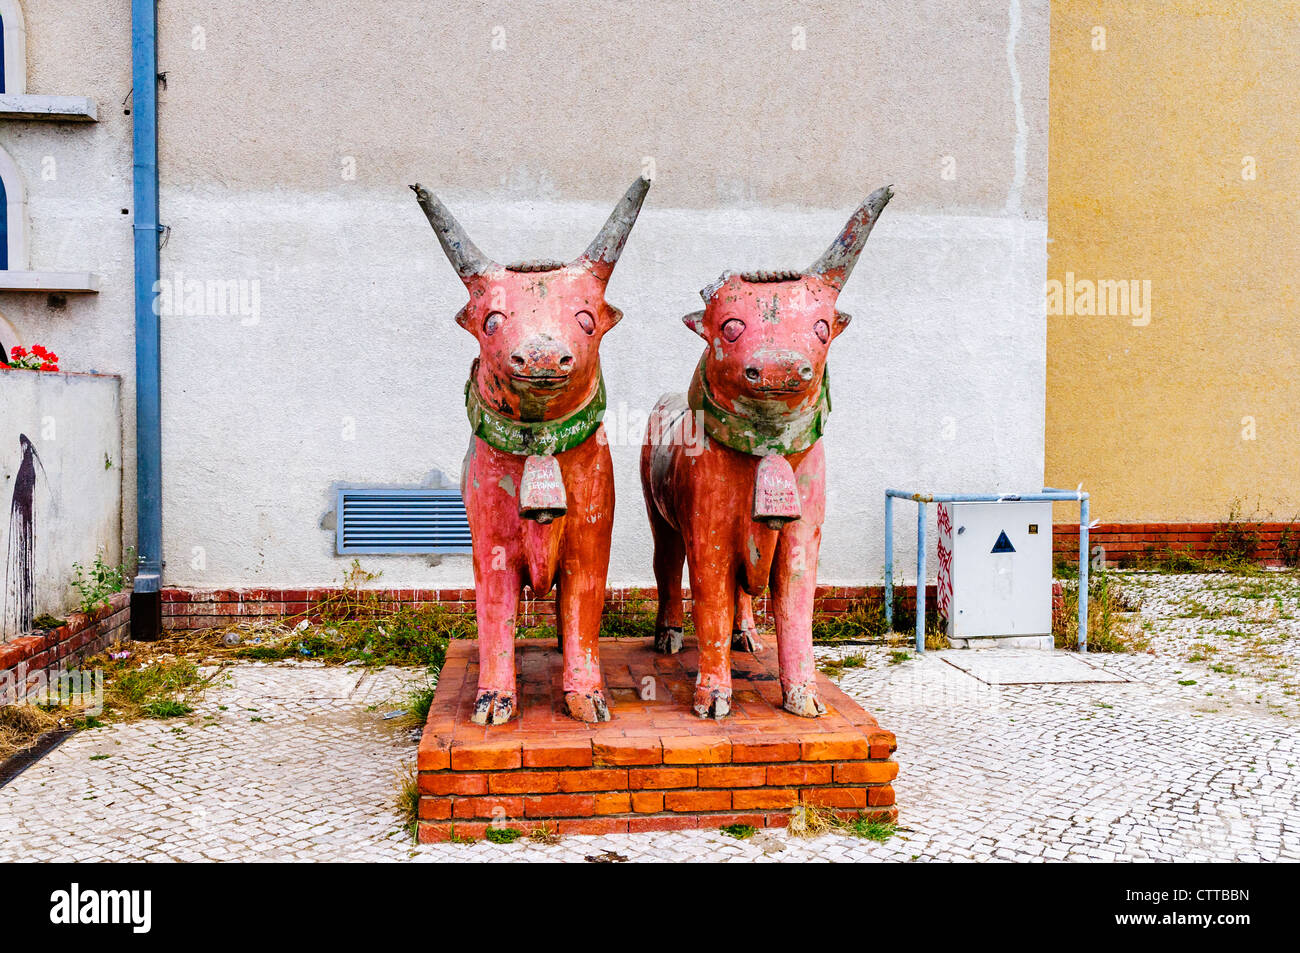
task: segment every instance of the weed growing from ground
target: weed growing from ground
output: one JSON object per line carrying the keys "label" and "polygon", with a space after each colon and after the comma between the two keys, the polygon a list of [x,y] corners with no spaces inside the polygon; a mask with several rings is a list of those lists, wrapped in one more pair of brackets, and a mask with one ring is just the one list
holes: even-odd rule
{"label": "weed growing from ground", "polygon": [[757,832],[757,828],[746,824],[731,824],[720,828],[721,833],[739,840],[747,839],[753,836]]}
{"label": "weed growing from ground", "polygon": [[[1088,651],[1119,653],[1143,651],[1149,647],[1149,638],[1133,617],[1139,606],[1125,593],[1112,574],[1104,571],[1090,573],[1088,591]],[[1062,583],[1062,599],[1053,613],[1053,634],[1055,647],[1075,650],[1078,646],[1078,577],[1072,582],[1067,580]]]}
{"label": "weed growing from ground", "polygon": [[122,591],[128,579],[132,578],[130,559],[133,550],[127,549],[128,560],[120,565],[110,565],[103,563],[103,551],[96,552],[93,563],[88,569],[78,562],[73,564],[74,574],[72,584],[79,594],[79,608],[82,613],[91,614],[109,604],[109,597]]}
{"label": "weed growing from ground", "polygon": [[834,679],[842,676],[843,670],[864,667],[866,660],[861,653],[855,653],[841,658],[824,660],[818,665],[818,669]]}
{"label": "weed growing from ground", "polygon": [[518,829],[510,827],[488,827],[485,833],[485,839],[492,843],[499,844],[507,844],[512,843],[524,836],[523,832]]}
{"label": "weed growing from ground", "polygon": [[418,812],[420,797],[418,786],[418,774],[414,763],[408,763],[398,768],[396,775],[396,792],[394,804],[400,818],[402,828],[414,842],[418,833]]}
{"label": "weed growing from ground", "polygon": [[792,813],[788,830],[792,837],[813,837],[831,831],[883,843],[896,832],[896,824],[882,821],[859,812],[856,816],[842,816],[833,810],[812,805],[804,804],[796,808]]}

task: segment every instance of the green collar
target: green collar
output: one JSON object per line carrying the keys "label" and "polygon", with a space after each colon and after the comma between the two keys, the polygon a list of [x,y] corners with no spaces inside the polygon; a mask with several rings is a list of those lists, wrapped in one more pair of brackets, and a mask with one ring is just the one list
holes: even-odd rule
{"label": "green collar", "polygon": [[552,455],[577,447],[595,433],[601,423],[606,406],[606,393],[602,374],[594,394],[586,404],[565,417],[553,421],[521,422],[499,414],[484,402],[475,385],[475,374],[473,370],[465,388],[467,414],[474,434],[496,449],[516,455]]}
{"label": "green collar", "polygon": [[712,439],[733,450],[759,456],[771,454],[789,455],[809,449],[821,438],[826,420],[830,413],[829,368],[825,369],[819,398],[813,408],[765,419],[747,416],[724,409],[712,398],[705,375],[705,361],[702,357],[688,394],[688,405],[701,415],[706,434]]}

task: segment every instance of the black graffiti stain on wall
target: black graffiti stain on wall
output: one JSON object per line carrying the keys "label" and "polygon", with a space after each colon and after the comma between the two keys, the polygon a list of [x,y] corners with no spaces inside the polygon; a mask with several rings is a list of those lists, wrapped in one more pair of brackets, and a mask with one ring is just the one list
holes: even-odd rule
{"label": "black graffiti stain on wall", "polygon": [[33,510],[37,467],[44,473],[44,468],[33,444],[25,434],[19,434],[19,441],[22,457],[17,474],[10,508],[9,539],[5,575],[5,592],[3,612],[0,618],[0,641],[9,639],[10,599],[14,602],[13,616],[17,625],[15,636],[30,631],[34,615],[34,533]]}

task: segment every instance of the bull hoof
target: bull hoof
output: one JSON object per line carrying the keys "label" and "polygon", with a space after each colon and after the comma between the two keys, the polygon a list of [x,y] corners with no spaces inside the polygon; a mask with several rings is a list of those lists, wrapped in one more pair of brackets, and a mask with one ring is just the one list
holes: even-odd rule
{"label": "bull hoof", "polygon": [[655,650],[662,654],[678,654],[683,648],[683,630],[679,628],[665,627],[657,630],[655,638]]}
{"label": "bull hoof", "polygon": [[783,705],[784,709],[798,716],[809,718],[814,718],[825,714],[826,710],[817,693],[815,686],[810,684],[792,686],[785,689],[783,693]]}
{"label": "bull hoof", "polygon": [[727,689],[699,687],[695,691],[693,710],[699,717],[706,718],[721,719],[730,713],[731,690]]}
{"label": "bull hoof", "polygon": [[574,719],[588,723],[602,722],[612,720],[603,692],[599,691],[588,694],[573,692],[565,692],[565,702],[567,713]]}
{"label": "bull hoof", "polygon": [[486,690],[480,691],[476,699],[474,711],[471,717],[471,721],[476,724],[486,726],[503,724],[511,719],[515,709],[515,694],[511,692],[503,692]]}
{"label": "bull hoof", "polygon": [[753,628],[740,628],[733,631],[731,646],[733,650],[751,653],[756,653],[762,651],[764,647],[757,639],[757,630]]}

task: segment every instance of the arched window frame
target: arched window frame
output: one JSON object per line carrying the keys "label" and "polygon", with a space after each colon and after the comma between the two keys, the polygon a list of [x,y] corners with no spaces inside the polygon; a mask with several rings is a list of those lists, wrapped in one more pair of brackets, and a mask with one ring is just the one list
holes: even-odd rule
{"label": "arched window frame", "polygon": [[0,118],[25,120],[36,119],[58,121],[97,122],[97,108],[95,102],[87,97],[51,95],[30,95],[27,90],[26,28],[21,0],[0,0],[0,47],[3,51],[3,69],[4,87],[0,94]]}
{"label": "arched window frame", "polygon": [[[21,0],[0,0],[0,46],[3,50],[4,89],[0,96],[0,119],[23,121],[33,120],[87,122],[98,121],[95,101],[82,96],[27,95],[26,27]],[[90,272],[31,271],[26,182],[13,158],[0,146],[0,179],[4,186],[4,220],[6,228],[7,267],[0,271],[0,291],[98,292],[98,276]]]}
{"label": "arched window frame", "polygon": [[16,329],[17,328],[0,313],[0,351],[2,355],[4,364],[8,364],[11,349],[23,343]]}
{"label": "arched window frame", "polygon": [[3,95],[23,95],[27,92],[26,61],[26,38],[25,23],[20,0],[0,0],[0,24],[3,28],[4,86]]}
{"label": "arched window frame", "polygon": [[7,151],[0,147],[0,179],[3,183],[6,201],[4,210],[7,233],[9,271],[26,271],[30,266],[27,213],[27,193],[21,171]]}

